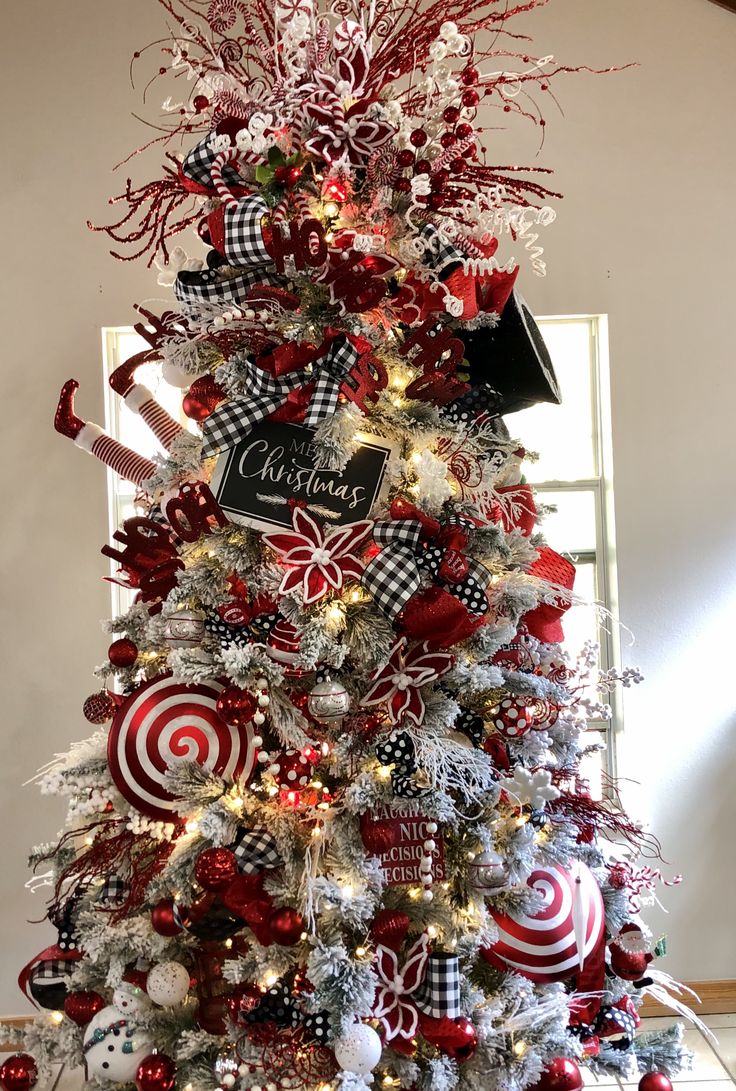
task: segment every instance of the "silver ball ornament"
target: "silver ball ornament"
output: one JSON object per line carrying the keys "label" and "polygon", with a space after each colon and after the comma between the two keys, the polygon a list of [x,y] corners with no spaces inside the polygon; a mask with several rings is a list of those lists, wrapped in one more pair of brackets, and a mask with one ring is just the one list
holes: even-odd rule
{"label": "silver ball ornament", "polygon": [[350,697],[346,689],[340,682],[332,680],[326,680],[315,684],[308,697],[308,710],[313,717],[323,723],[329,723],[341,720],[347,713],[350,707]]}
{"label": "silver ball ornament", "polygon": [[505,884],[508,874],[505,861],[500,855],[493,850],[489,850],[478,854],[469,864],[467,871],[469,886],[478,893],[482,893],[500,888]]}
{"label": "silver ball ornament", "polygon": [[204,620],[197,612],[190,610],[180,610],[168,616],[164,629],[164,639],[173,648],[190,648],[199,646],[202,641],[205,629]]}

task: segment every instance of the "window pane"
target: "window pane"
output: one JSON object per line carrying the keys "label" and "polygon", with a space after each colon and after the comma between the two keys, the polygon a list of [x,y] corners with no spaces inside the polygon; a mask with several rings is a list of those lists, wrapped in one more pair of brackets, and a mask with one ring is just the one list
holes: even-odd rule
{"label": "window pane", "polygon": [[507,417],[507,424],[512,434],[529,450],[540,454],[538,462],[525,464],[525,472],[530,482],[553,481],[573,481],[597,476],[597,467],[592,377],[594,360],[592,330],[589,318],[553,321],[541,319],[539,324],[552,358],[561,391],[562,405],[541,404]]}
{"label": "window pane", "polygon": [[603,777],[608,765],[607,752],[607,732],[591,730],[582,735],[581,743],[583,747],[604,743],[604,747],[585,756],[580,762],[580,776],[588,781],[592,797],[596,800],[602,799],[604,792]]}
{"label": "window pane", "polygon": [[576,574],[574,586],[575,594],[585,599],[585,603],[572,606],[563,616],[562,622],[566,648],[573,654],[580,650],[586,641],[600,641],[597,613],[594,606],[597,595],[596,566],[594,560],[576,564]]}
{"label": "window pane", "polygon": [[594,552],[597,544],[596,525],[596,493],[592,490],[540,490],[536,493],[539,504],[554,505],[557,510],[546,514],[539,526],[550,546],[558,552],[571,554],[573,561],[576,552]]}

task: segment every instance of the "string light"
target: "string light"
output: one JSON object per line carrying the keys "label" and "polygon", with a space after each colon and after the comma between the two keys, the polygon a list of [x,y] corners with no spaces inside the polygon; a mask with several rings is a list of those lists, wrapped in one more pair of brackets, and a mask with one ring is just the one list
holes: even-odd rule
{"label": "string light", "polygon": [[350,901],[353,897],[354,892],[353,888],[351,884],[347,884],[341,888],[341,896],[344,901]]}
{"label": "string light", "polygon": [[232,938],[227,938],[225,941],[225,947],[229,949],[233,947],[233,942]]}
{"label": "string light", "polygon": [[196,833],[199,829],[199,824],[198,820],[194,818],[190,818],[185,825],[185,829],[187,833],[191,834]]}
{"label": "string light", "polygon": [[332,218],[338,215],[339,211],[339,206],[333,201],[327,201],[323,206],[324,213],[327,217]]}
{"label": "string light", "polygon": [[518,1057],[523,1057],[527,1051],[528,1047],[525,1041],[521,1040],[514,1044],[513,1049],[514,1054]]}
{"label": "string light", "polygon": [[430,924],[427,928],[427,932],[430,938],[433,939],[437,937],[439,933],[438,928],[434,924]]}
{"label": "string light", "polygon": [[278,980],[278,974],[273,971],[268,971],[265,975],[263,980],[266,988],[269,988],[276,984]]}
{"label": "string light", "polygon": [[356,958],[364,958],[368,953],[366,948],[360,945],[355,951]]}
{"label": "string light", "polygon": [[59,1011],[53,1011],[50,1016],[51,1021],[56,1024],[61,1024],[64,1018],[63,1012]]}

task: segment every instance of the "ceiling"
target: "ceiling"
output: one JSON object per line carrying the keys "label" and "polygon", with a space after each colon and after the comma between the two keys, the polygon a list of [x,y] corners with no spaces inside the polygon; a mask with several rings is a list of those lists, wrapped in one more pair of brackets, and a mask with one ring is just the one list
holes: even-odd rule
{"label": "ceiling", "polygon": [[736,12],[736,0],[712,0],[720,6],[732,11]]}

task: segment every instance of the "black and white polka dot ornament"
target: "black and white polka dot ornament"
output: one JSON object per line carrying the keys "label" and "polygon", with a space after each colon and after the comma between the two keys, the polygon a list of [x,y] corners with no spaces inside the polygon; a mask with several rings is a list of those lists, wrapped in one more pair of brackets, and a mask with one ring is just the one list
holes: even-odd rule
{"label": "black and white polka dot ornament", "polygon": [[413,773],[416,769],[415,750],[414,744],[410,736],[405,732],[399,732],[392,735],[376,747],[376,757],[382,766],[393,765],[396,773],[406,775]]}
{"label": "black and white polka dot ornament", "polygon": [[478,714],[468,709],[462,709],[460,714],[456,720],[454,726],[455,730],[465,735],[472,743],[476,747],[480,746],[484,737],[484,722],[482,717]]}
{"label": "black and white polka dot ornament", "polygon": [[246,647],[250,639],[248,630],[240,626],[230,625],[217,617],[207,618],[204,624],[206,632],[211,636],[218,640],[223,649],[231,646]]}
{"label": "black and white polka dot ornament", "polygon": [[329,1015],[327,1011],[323,1011],[318,1013],[305,1015],[302,1021],[305,1032],[308,1036],[323,1044],[327,1042],[330,1032]]}

